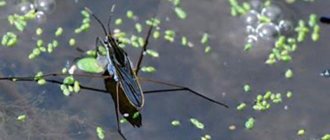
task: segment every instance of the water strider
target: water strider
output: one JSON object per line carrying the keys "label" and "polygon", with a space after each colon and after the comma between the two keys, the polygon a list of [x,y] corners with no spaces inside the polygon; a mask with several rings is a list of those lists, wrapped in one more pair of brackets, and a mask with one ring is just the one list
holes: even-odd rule
{"label": "water strider", "polygon": [[[132,126],[136,127],[140,127],[142,124],[142,117],[140,111],[144,104],[144,93],[157,93],[175,91],[188,91],[188,92],[203,98],[209,101],[228,108],[226,104],[216,101],[201,94],[187,87],[182,86],[160,81],[156,80],[152,80],[138,77],[138,73],[141,68],[142,61],[147,49],[149,39],[153,26],[150,26],[146,37],[139,57],[137,61],[137,64],[134,69],[132,63],[124,49],[120,48],[118,40],[114,37],[111,31],[109,24],[107,30],[104,25],[99,18],[92,13],[87,7],[86,9],[95,19],[101,26],[103,31],[105,35],[103,42],[97,37],[97,42],[101,44],[106,50],[106,57],[107,61],[105,65],[106,69],[103,75],[108,77],[104,79],[105,86],[106,90],[110,93],[114,102],[116,110],[117,124],[118,131],[121,136],[126,139],[122,133],[120,127],[119,114],[121,114]],[[168,86],[173,88],[159,90],[147,91],[143,92],[139,83],[139,80],[147,81]],[[96,49],[97,53],[99,51]]]}

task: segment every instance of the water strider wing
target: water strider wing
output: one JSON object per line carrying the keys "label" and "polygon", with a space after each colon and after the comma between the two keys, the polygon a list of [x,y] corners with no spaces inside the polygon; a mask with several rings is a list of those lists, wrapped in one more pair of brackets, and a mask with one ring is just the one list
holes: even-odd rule
{"label": "water strider wing", "polygon": [[127,60],[124,66],[116,66],[117,74],[118,75],[120,84],[124,92],[131,104],[138,108],[140,108],[142,107],[144,103],[144,99],[142,91],[137,78],[131,67],[131,63],[129,59],[127,57]]}

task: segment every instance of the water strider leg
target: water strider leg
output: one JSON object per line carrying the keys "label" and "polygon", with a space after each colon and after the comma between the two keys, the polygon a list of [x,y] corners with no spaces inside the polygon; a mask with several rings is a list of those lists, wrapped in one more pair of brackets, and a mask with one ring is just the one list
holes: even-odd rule
{"label": "water strider leg", "polygon": [[[96,54],[100,53],[99,52],[98,48],[99,44],[102,44],[104,46],[106,45],[101,41],[100,37],[96,37],[95,44],[95,48]],[[96,56],[97,58],[97,54]]]}
{"label": "water strider leg", "polygon": [[76,45],[75,50],[78,51],[80,53],[85,53],[86,51],[81,48],[77,46]]}
{"label": "water strider leg", "polygon": [[117,130],[120,135],[121,135],[124,140],[128,140],[126,138],[123,134],[121,130],[119,116],[119,97],[118,93],[119,89],[118,91],[119,85],[119,83],[117,83],[116,86],[116,104],[115,102],[116,114],[117,126]]}
{"label": "water strider leg", "polygon": [[169,86],[175,88],[164,89],[158,90],[144,91],[144,95],[145,94],[162,93],[174,91],[190,91],[188,92],[194,95],[198,95],[197,96],[209,101],[216,104],[224,107],[229,108],[229,106],[225,104],[210,98],[196,91],[191,89],[191,88],[183,86],[170,83],[161,81],[148,79],[139,77],[139,80],[143,81],[150,82],[163,85]]}
{"label": "water strider leg", "polygon": [[150,36],[153,28],[153,26],[151,25],[148,31],[147,35],[145,39],[144,44],[140,53],[140,54],[136,67],[135,72],[137,76],[139,71],[140,70],[142,61],[144,56],[147,49],[147,44],[148,46]]}

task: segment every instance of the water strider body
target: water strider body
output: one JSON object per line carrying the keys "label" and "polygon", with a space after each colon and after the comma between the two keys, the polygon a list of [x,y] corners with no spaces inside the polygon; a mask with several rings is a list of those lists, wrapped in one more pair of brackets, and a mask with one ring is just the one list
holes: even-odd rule
{"label": "water strider body", "polygon": [[[142,117],[140,111],[144,104],[144,97],[143,92],[139,83],[137,76],[143,57],[145,53],[149,38],[152,30],[152,25],[149,29],[148,34],[145,40],[145,43],[142,50],[137,64],[136,69],[133,69],[133,64],[129,58],[125,50],[119,47],[119,43],[116,38],[114,38],[108,25],[108,30],[106,30],[103,24],[90,10],[86,8],[91,14],[100,24],[105,34],[104,42],[100,42],[98,37],[97,42],[101,43],[106,50],[105,62],[103,65],[107,68],[103,74],[106,78],[104,80],[106,91],[111,94],[113,100],[115,105],[118,131],[121,136],[126,139],[122,133],[120,127],[119,114],[121,114],[132,126],[136,127],[140,127],[142,124]],[[98,48],[96,48],[96,52],[98,52]],[[102,57],[101,55],[98,56]]]}
{"label": "water strider body", "polygon": [[116,108],[118,108],[120,112],[127,121],[134,126],[140,127],[142,123],[142,118],[139,111],[144,105],[144,98],[142,90],[136,75],[136,71],[132,67],[132,63],[127,54],[123,49],[118,46],[118,43],[112,36],[108,35],[105,39],[104,44],[107,51],[107,56],[106,54],[108,64],[107,65],[107,71],[102,75],[107,76],[111,76],[111,77],[104,79],[106,90],[110,92],[113,99],[115,103]]}

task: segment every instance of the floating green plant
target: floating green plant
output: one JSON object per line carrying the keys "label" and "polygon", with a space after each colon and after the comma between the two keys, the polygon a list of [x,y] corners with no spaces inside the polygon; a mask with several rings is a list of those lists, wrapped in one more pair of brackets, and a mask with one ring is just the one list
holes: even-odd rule
{"label": "floating green plant", "polygon": [[98,139],[102,140],[105,139],[105,132],[103,128],[99,126],[96,128],[96,131]]}
{"label": "floating green plant", "polygon": [[245,128],[250,130],[251,128],[252,130],[255,124],[255,119],[252,117],[250,117],[245,123]]}
{"label": "floating green plant", "polygon": [[240,103],[237,107],[236,109],[239,111],[244,110],[246,107],[247,106],[246,103]]}
{"label": "floating green plant", "polygon": [[299,129],[297,132],[298,137],[299,136],[301,136],[305,135],[305,130],[303,129]]}
{"label": "floating green plant", "polygon": [[174,120],[171,122],[172,126],[177,126],[181,125],[180,121],[178,120]]}
{"label": "floating green plant", "polygon": [[77,64],[77,67],[81,70],[85,72],[94,73],[100,73],[104,71],[104,68],[99,65],[98,66],[98,62],[95,58],[89,57],[84,57],[86,58],[79,59],[76,64]]}
{"label": "floating green plant", "polygon": [[17,118],[17,120],[21,122],[25,122],[27,118],[27,115],[25,114],[21,114],[23,115],[19,115]]}
{"label": "floating green plant", "polygon": [[200,129],[204,129],[205,125],[204,127],[204,124],[195,118],[190,118],[190,122],[197,128]]}

